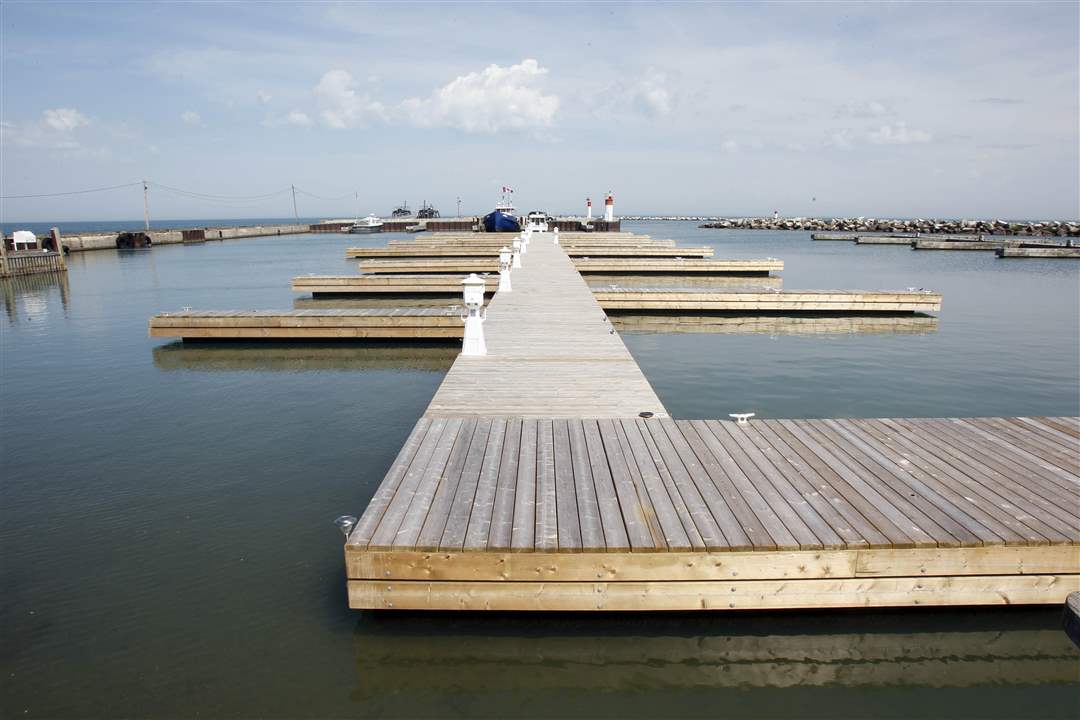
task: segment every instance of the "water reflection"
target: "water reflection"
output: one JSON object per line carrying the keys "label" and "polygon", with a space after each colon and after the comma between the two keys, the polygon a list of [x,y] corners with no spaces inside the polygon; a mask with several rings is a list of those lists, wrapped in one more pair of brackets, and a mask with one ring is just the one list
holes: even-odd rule
{"label": "water reflection", "polygon": [[445,690],[478,695],[495,686],[525,690],[592,689],[602,692],[634,692],[696,688],[778,688],[802,686],[899,686],[950,687],[1076,683],[1080,653],[1056,625],[1059,612],[1013,608],[1008,613],[990,612],[740,614],[727,616],[620,616],[397,614],[364,613],[352,637],[356,672],[353,701],[389,694]]}
{"label": "water reflection", "polygon": [[442,372],[450,368],[460,351],[459,343],[423,342],[412,343],[368,341],[353,343],[347,341],[330,343],[271,344],[261,343],[209,343],[175,342],[153,348],[153,364],[161,370],[216,371],[270,371],[400,369]]}
{"label": "water reflection", "polygon": [[[298,297],[293,300],[293,309],[350,309],[375,308],[461,308],[461,293],[452,296],[424,295],[363,295],[324,297],[314,298],[310,297]],[[490,301],[490,295],[485,298]]]}
{"label": "water reflection", "polygon": [[59,296],[64,313],[68,311],[70,300],[70,289],[68,273],[63,272],[21,275],[0,279],[0,291],[2,291],[6,315],[11,323],[19,322],[19,306],[26,318],[47,316],[50,295],[55,291]]}
{"label": "water reflection", "polygon": [[608,314],[613,326],[620,332],[651,333],[735,333],[781,335],[843,334],[928,334],[938,331],[938,317],[919,314],[862,316],[856,315],[803,315],[791,316],[779,315],[711,314],[682,315],[663,313],[645,313],[623,314],[613,312]]}

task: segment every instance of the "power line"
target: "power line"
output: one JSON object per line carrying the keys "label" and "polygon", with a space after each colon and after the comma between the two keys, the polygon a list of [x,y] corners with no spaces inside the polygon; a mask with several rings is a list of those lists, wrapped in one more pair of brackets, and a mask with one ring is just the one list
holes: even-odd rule
{"label": "power line", "polygon": [[354,192],[352,191],[337,197],[325,197],[304,190],[300,188],[295,188],[296,192],[317,199],[328,201],[337,201],[349,198],[354,196]]}
{"label": "power line", "polygon": [[3,200],[18,199],[52,198],[94,193],[134,187],[150,187],[165,191],[185,198],[222,204],[241,203],[271,199],[292,192],[298,193],[316,199],[333,202],[343,200],[355,196],[353,191],[334,197],[329,197],[309,192],[300,188],[289,187],[263,194],[243,196],[220,195],[178,188],[151,181],[141,181],[130,183],[105,187],[55,193],[8,195],[0,196]]}
{"label": "power line", "polygon": [[232,201],[246,201],[268,199],[289,192],[289,188],[285,188],[265,194],[246,196],[235,196],[219,195],[181,189],[154,182],[148,182],[151,186],[191,198],[200,199],[214,200],[227,202]]}
{"label": "power line", "polygon": [[39,194],[11,195],[0,196],[0,199],[20,199],[43,198],[58,197],[85,194],[93,193],[140,186],[143,182],[134,182],[120,185],[82,190],[55,193]]}

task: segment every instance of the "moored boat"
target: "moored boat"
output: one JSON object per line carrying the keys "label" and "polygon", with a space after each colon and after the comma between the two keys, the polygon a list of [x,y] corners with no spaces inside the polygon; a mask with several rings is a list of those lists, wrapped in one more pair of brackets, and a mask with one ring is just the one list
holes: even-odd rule
{"label": "moored boat", "polygon": [[364,234],[381,232],[383,228],[383,221],[371,213],[365,218],[354,223],[349,229],[350,233]]}
{"label": "moored boat", "polygon": [[481,219],[485,232],[521,232],[521,225],[515,213],[515,207],[507,195],[513,191],[504,186],[502,199],[496,205],[494,211],[486,215]]}

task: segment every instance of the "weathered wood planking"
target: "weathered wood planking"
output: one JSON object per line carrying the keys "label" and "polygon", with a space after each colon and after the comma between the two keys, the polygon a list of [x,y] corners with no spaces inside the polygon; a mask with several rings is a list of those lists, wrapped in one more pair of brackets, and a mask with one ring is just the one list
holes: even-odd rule
{"label": "weathered wood planking", "polygon": [[1059,247],[1055,248],[1043,247],[1010,247],[1006,246],[996,251],[997,257],[1002,258],[1065,258],[1080,259],[1080,247]]}
{"label": "weathered wood planking", "polygon": [[[493,246],[464,244],[448,245],[433,243],[414,245],[398,245],[379,248],[347,248],[346,258],[367,259],[423,258],[480,257],[498,256],[499,247]],[[712,257],[714,251],[712,247],[705,246],[695,247],[668,247],[613,245],[585,245],[575,244],[562,247],[564,251],[572,257],[590,256],[595,257],[668,257],[705,258]]]}
{"label": "weathered wood planking", "polygon": [[[1080,418],[1027,418],[835,420],[680,421],[627,419],[459,418],[428,417],[419,422],[345,547],[352,608],[583,610],[662,610],[1053,603],[1080,587]],[[438,530],[422,543],[406,530],[410,520]]]}
{"label": "weathered wood planking", "polygon": [[817,334],[923,334],[936,332],[939,321],[937,317],[917,315],[867,315],[863,316],[810,314],[797,316],[740,314],[733,315],[626,314],[617,313],[610,316],[612,324],[619,332],[656,333],[697,333],[794,335]]}
{"label": "weathered wood planking", "polygon": [[897,292],[839,291],[725,291],[697,289],[639,288],[594,288],[594,296],[605,310],[666,310],[810,312],[935,312],[941,309],[941,294],[924,291]]}
{"label": "weathered wood planking", "polygon": [[[316,295],[333,294],[421,294],[460,295],[463,289],[462,281],[466,276],[462,274],[434,275],[417,275],[360,275],[338,276],[300,276],[292,279],[292,288],[294,292],[309,292]],[[498,284],[498,275],[485,275],[486,291],[494,292]]]}
{"label": "weathered wood planking", "polygon": [[772,259],[735,260],[685,259],[602,258],[580,257],[574,259],[574,266],[580,273],[620,273],[635,274],[666,273],[767,275],[771,272],[783,271],[783,261]]}
{"label": "weathered wood planking", "polygon": [[[670,273],[679,274],[685,273],[729,275],[768,275],[771,271],[783,271],[783,262],[779,260],[729,260],[654,258],[597,258],[582,257],[573,259],[573,267],[582,273],[629,274]],[[487,257],[370,259],[362,259],[359,264],[360,271],[367,274],[464,273],[498,272],[498,262],[497,253]],[[549,247],[544,243],[534,240],[524,258],[529,258],[537,252],[539,247]]]}
{"label": "weathered wood planking", "polygon": [[497,293],[488,306],[484,329],[488,353],[482,357],[459,357],[427,408],[426,415],[507,415],[559,417],[633,417],[644,411],[665,416],[666,410],[569,259],[556,245],[534,242],[520,269],[512,272],[513,291],[509,293]]}
{"label": "weathered wood planking", "polygon": [[458,338],[463,337],[462,308],[454,306],[443,308],[398,308],[332,309],[277,311],[189,311],[157,314],[149,320],[149,336],[154,337],[176,337],[198,339],[311,339],[388,338]]}

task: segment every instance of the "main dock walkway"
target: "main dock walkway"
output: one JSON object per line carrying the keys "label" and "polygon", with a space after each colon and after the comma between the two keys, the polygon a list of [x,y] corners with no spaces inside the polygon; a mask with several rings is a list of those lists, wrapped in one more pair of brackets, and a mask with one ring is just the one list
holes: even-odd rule
{"label": "main dock walkway", "polygon": [[522,267],[512,272],[512,292],[497,293],[488,306],[484,329],[488,355],[480,357],[459,356],[425,412],[429,416],[516,415],[534,417],[635,417],[644,412],[666,416],[664,407],[567,255],[546,236],[538,235],[529,245]]}
{"label": "main dock walkway", "polygon": [[1039,418],[717,421],[671,420],[568,255],[539,234],[512,275],[513,291],[497,293],[487,308],[487,356],[459,356],[345,544],[349,599],[352,608],[496,610],[703,610],[1058,603],[1080,586],[1080,418]]}

